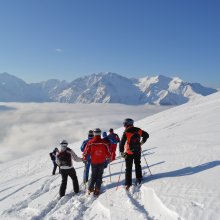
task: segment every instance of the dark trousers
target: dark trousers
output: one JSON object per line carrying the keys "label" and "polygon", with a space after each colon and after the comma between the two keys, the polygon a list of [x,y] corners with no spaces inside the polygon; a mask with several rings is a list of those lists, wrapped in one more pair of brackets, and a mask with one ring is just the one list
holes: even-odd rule
{"label": "dark trousers", "polygon": [[84,183],[88,182],[89,176],[89,174],[91,162],[89,159],[86,164],[84,169],[83,180]]}
{"label": "dark trousers", "polygon": [[67,183],[68,176],[70,176],[72,180],[73,184],[73,188],[75,193],[78,193],[79,191],[79,187],[78,180],[76,174],[76,172],[74,168],[70,168],[72,169],[61,169],[62,183],[61,181],[60,192],[59,190],[60,197],[64,196],[65,194]]}
{"label": "dark trousers", "polygon": [[91,164],[92,170],[91,179],[89,185],[89,190],[94,190],[94,188],[98,190],[100,190],[102,182],[102,178],[104,169],[104,164]]}
{"label": "dark trousers", "polygon": [[125,180],[125,185],[131,186],[132,184],[132,170],[133,162],[134,160],[135,167],[136,179],[140,181],[142,179],[142,175],[141,160],[141,153],[134,153],[136,154],[128,155],[127,154],[125,161],[126,165]]}
{"label": "dark trousers", "polygon": [[[56,170],[58,166],[55,161],[53,161],[53,165],[54,165],[52,173],[53,176],[54,174],[55,176]],[[60,172],[60,166],[59,168],[59,174]]]}

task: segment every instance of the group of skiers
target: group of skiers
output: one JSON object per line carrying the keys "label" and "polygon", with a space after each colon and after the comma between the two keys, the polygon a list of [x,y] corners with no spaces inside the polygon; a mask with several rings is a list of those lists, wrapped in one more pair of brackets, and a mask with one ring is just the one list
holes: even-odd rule
{"label": "group of skiers", "polygon": [[[54,165],[52,174],[54,175],[56,171],[57,166],[59,167],[59,171],[62,177],[62,180],[59,193],[60,197],[64,196],[66,191],[67,181],[68,176],[72,178],[74,192],[77,193],[79,192],[79,185],[78,180],[75,169],[72,164],[72,159],[77,162],[84,162],[85,166],[83,180],[84,185],[88,182],[88,193],[94,193],[94,195],[99,195],[102,182],[102,178],[104,170],[108,165],[108,164],[116,159],[116,150],[118,142],[119,144],[119,150],[122,156],[125,160],[126,167],[125,172],[125,189],[128,190],[132,184],[132,166],[134,161],[135,166],[136,180],[137,183],[140,184],[142,180],[141,155],[141,147],[146,141],[149,137],[149,134],[141,129],[134,126],[134,119],[126,118],[123,123],[125,130],[122,136],[121,141],[117,133],[116,135],[111,127],[109,130],[109,134],[103,132],[98,128],[93,130],[89,130],[88,134],[88,138],[82,143],[81,148],[82,154],[82,158],[78,157],[72,149],[68,148],[68,142],[64,140],[60,142],[61,148],[60,152],[56,147],[50,155]],[[90,166],[91,168],[91,177],[89,181],[89,176]]]}

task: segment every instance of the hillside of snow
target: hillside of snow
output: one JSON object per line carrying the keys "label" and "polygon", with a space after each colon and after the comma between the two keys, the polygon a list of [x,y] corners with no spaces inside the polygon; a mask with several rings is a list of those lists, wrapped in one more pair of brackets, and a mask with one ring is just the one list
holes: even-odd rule
{"label": "hillside of snow", "polygon": [[[194,101],[159,113],[136,122],[135,125],[149,132],[150,138],[143,146],[143,153],[147,161],[152,174],[150,175],[143,156],[142,165],[145,175],[140,190],[134,188],[128,193],[123,189],[125,165],[123,159],[119,158],[111,164],[111,182],[109,168],[105,170],[102,189],[103,193],[97,198],[89,197],[84,193],[83,186],[80,193],[75,196],[72,192],[72,185],[69,178],[68,182],[67,195],[59,200],[58,194],[61,178],[59,174],[51,177],[52,166],[48,153],[48,148],[20,159],[0,164],[0,219],[58,219],[131,219],[159,219],[164,220],[179,219],[195,220],[220,219],[220,150],[220,138],[219,134],[220,128],[220,92],[209,96],[199,98]],[[82,181],[83,163],[74,163],[80,184]],[[74,142],[70,146],[80,156],[79,149],[81,142]],[[115,131],[122,136],[123,127]]]}
{"label": "hillside of snow", "polygon": [[199,97],[208,95],[218,91],[216,89],[208,88],[203,86],[198,83],[189,83],[184,81],[177,77],[171,78],[160,75],[153,77],[146,77],[138,79],[129,79],[118,74],[109,72],[104,73],[96,73],[76,79],[69,83],[69,82],[52,79],[44,82],[27,84],[22,80],[15,77],[9,74],[5,73],[0,74],[0,101],[7,102],[17,101],[24,102],[51,102],[74,103],[117,103],[133,105],[142,104],[173,105],[179,105],[195,99]]}

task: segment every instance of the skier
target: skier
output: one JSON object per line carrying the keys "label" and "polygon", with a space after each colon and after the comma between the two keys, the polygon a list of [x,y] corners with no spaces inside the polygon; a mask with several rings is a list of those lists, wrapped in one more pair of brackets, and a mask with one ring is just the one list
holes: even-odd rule
{"label": "skier", "polygon": [[[56,162],[56,154],[60,152],[59,151],[57,147],[55,148],[54,149],[51,153],[49,153],[51,159],[53,163],[53,168],[52,175],[55,175],[57,167],[58,166]],[[60,166],[59,168],[59,174],[60,172]]]}
{"label": "skier", "polygon": [[[113,143],[113,142],[108,136],[106,132],[103,132],[102,135],[103,139],[106,143],[108,147],[109,152],[112,153],[112,148],[111,147]],[[108,165],[110,161],[108,160],[106,160],[104,164],[104,169],[107,168]]]}
{"label": "skier", "polygon": [[121,154],[125,159],[126,166],[125,179],[125,186],[126,190],[128,190],[132,184],[132,170],[133,160],[135,164],[136,181],[136,184],[141,184],[142,178],[141,156],[141,151],[142,153],[141,147],[146,141],[149,137],[149,134],[145,131],[144,131],[137,127],[134,127],[134,123],[133,119],[127,118],[126,118],[123,123],[125,130],[121,139],[119,146]]}
{"label": "skier", "polygon": [[112,149],[111,154],[112,152],[111,157],[111,161],[115,160],[116,155],[116,151],[117,145],[120,141],[120,140],[119,136],[115,133],[114,132],[114,131],[111,127],[109,130],[109,134],[108,136],[109,138],[112,142],[111,147]]}
{"label": "skier", "polygon": [[88,156],[91,155],[91,164],[92,170],[91,179],[89,182],[88,193],[94,192],[94,195],[99,195],[102,182],[102,179],[104,167],[104,163],[106,159],[110,160],[111,155],[108,149],[108,146],[105,141],[101,139],[101,129],[97,128],[93,130],[94,136],[94,138],[88,142],[85,149],[83,153],[83,161],[87,160]]}
{"label": "skier", "polygon": [[[91,161],[90,155],[89,155],[85,164],[85,170],[83,178],[83,182],[85,183],[88,182],[89,174],[90,167]],[[82,153],[83,152],[86,146],[86,145],[90,139],[91,140],[94,136],[93,131],[91,130],[89,130],[88,135],[88,139],[84,140],[82,144],[80,150],[81,148]]]}
{"label": "skier", "polygon": [[72,164],[72,159],[77,162],[82,162],[82,158],[79,158],[72,149],[68,148],[68,142],[65,140],[64,140],[60,142],[61,147],[61,151],[58,153],[56,161],[57,163],[60,167],[61,171],[62,180],[59,192],[60,197],[64,196],[65,194],[67,183],[68,176],[70,176],[72,180],[73,184],[74,192],[77,193],[79,192],[79,186],[77,177],[76,172]]}

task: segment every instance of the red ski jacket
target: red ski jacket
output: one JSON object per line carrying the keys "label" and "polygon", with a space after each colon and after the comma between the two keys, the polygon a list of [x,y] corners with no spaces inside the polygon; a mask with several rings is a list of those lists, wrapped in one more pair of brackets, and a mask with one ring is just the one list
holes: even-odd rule
{"label": "red ski jacket", "polygon": [[109,152],[108,146],[104,140],[102,140],[100,136],[96,136],[88,142],[83,152],[83,158],[85,161],[90,154],[91,158],[91,164],[101,164],[105,162],[107,160],[105,159],[110,159],[111,155],[110,150]]}

